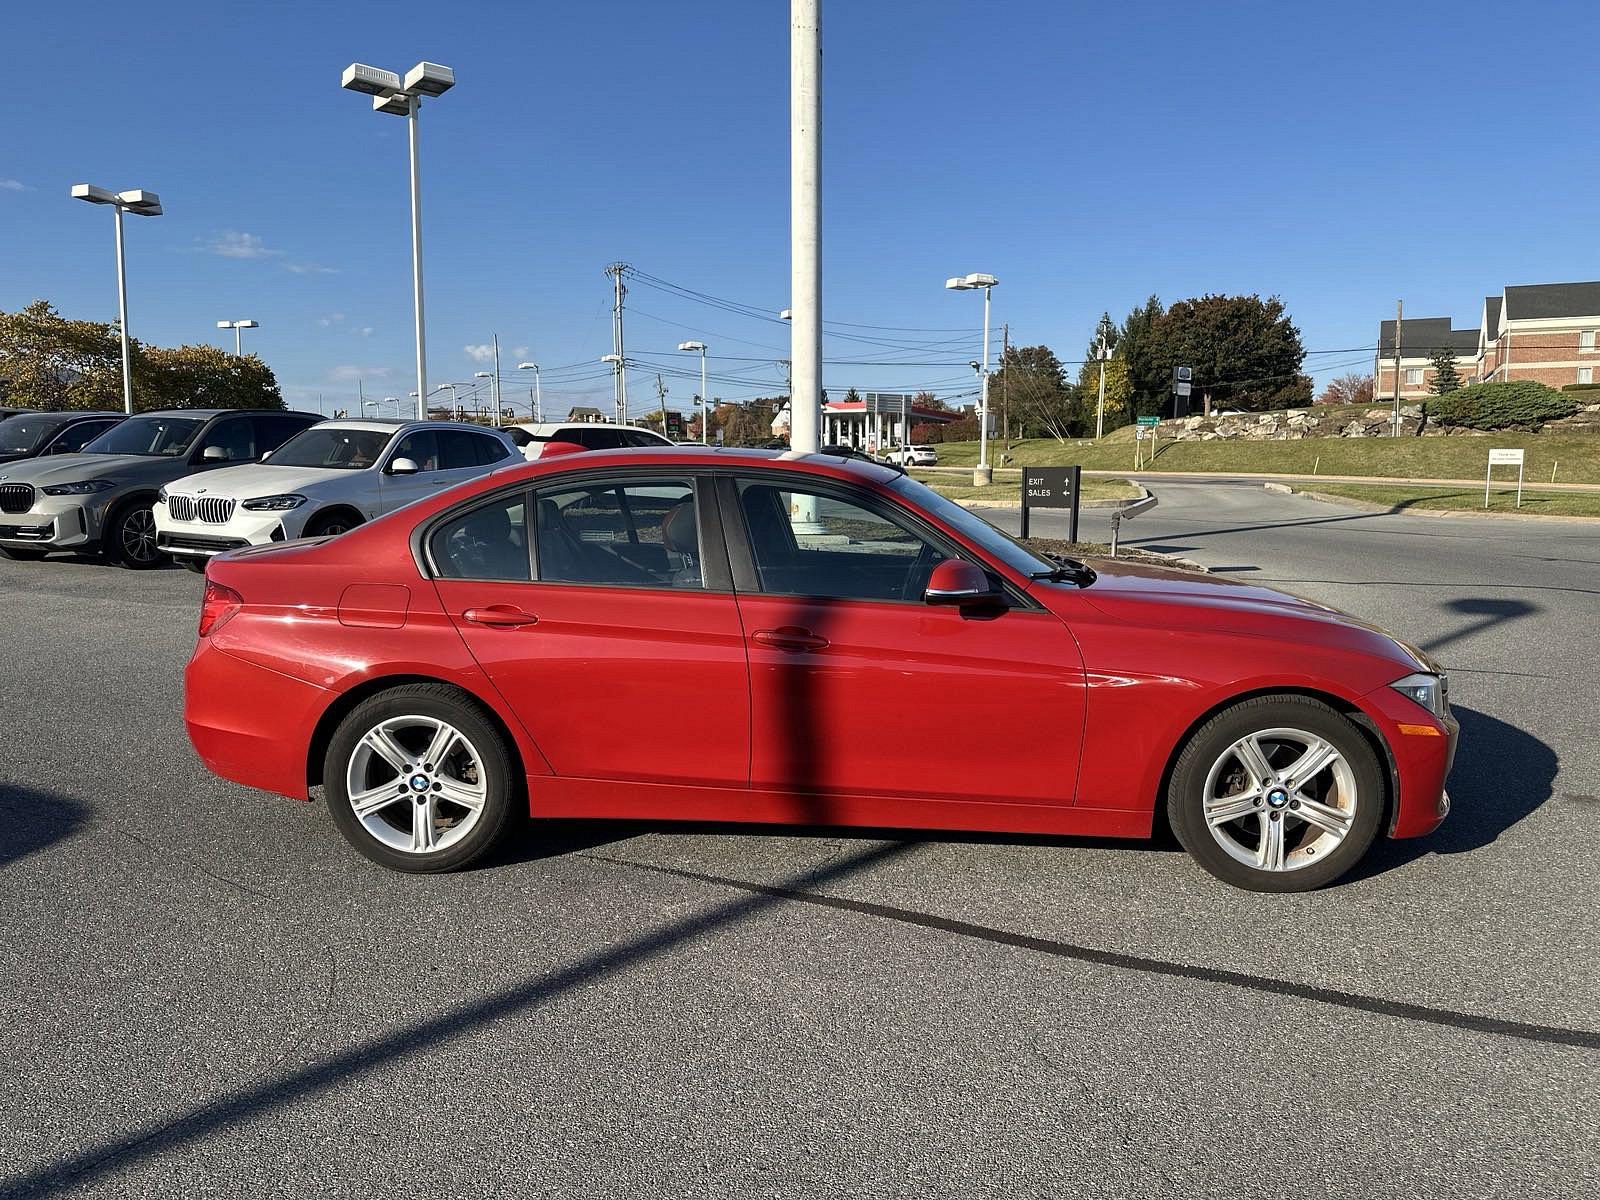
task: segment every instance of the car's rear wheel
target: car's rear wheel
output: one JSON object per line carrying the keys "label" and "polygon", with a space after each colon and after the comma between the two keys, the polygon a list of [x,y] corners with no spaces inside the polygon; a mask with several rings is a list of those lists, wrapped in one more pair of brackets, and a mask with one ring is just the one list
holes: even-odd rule
{"label": "car's rear wheel", "polygon": [[1224,710],[1199,729],[1184,747],[1173,771],[1167,797],[1170,825],[1182,845],[1208,872],[1237,887],[1264,892],[1298,892],[1322,887],[1343,875],[1363,857],[1379,830],[1385,807],[1383,772],[1375,752],[1361,731],[1345,716],[1319,700],[1297,694],[1256,697]]}
{"label": "car's rear wheel", "polygon": [[443,684],[415,684],[394,688],[363,701],[342,720],[330,742],[324,764],[324,789],[331,816],[343,836],[366,857],[394,870],[423,873],[462,869],[491,849],[506,828],[516,795],[512,759],[502,735],[473,703]]}
{"label": "car's rear wheel", "polygon": [[44,559],[47,555],[47,551],[40,549],[0,547],[0,554],[7,558],[18,561],[38,561]]}
{"label": "car's rear wheel", "polygon": [[108,556],[113,562],[130,569],[148,569],[164,565],[169,559],[157,546],[157,533],[151,500],[135,500],[114,511],[102,534],[103,545]]}

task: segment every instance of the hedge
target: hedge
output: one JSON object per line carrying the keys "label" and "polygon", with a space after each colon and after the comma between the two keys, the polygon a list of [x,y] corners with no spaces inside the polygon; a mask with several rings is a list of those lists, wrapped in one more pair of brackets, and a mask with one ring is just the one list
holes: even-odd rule
{"label": "hedge", "polygon": [[1528,380],[1501,383],[1475,384],[1428,400],[1425,405],[1426,419],[1443,426],[1487,430],[1522,428],[1535,429],[1550,421],[1569,416],[1578,411],[1579,405],[1575,399],[1543,384]]}

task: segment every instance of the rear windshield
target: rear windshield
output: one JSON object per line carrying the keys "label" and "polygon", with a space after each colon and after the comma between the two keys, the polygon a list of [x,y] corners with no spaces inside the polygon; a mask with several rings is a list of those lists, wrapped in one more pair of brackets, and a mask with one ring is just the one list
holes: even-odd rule
{"label": "rear windshield", "polygon": [[162,457],[176,457],[184,454],[205,422],[203,419],[165,416],[136,416],[127,419],[98,437],[84,447],[84,453],[121,454]]}
{"label": "rear windshield", "polygon": [[369,468],[375,464],[393,435],[392,432],[360,429],[313,427],[292,437],[270,456],[263,465],[357,470]]}

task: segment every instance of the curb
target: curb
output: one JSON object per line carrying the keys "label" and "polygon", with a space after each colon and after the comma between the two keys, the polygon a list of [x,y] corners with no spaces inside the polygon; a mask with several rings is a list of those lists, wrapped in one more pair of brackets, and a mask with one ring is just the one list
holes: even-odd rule
{"label": "curb", "polygon": [[1600,524],[1600,517],[1594,516],[1509,512],[1475,509],[1447,509],[1401,508],[1365,500],[1311,490],[1290,488],[1284,485],[1265,483],[1264,490],[1300,496],[1331,505],[1341,505],[1375,513],[1438,518],[1497,519],[1535,522],[1568,521]]}

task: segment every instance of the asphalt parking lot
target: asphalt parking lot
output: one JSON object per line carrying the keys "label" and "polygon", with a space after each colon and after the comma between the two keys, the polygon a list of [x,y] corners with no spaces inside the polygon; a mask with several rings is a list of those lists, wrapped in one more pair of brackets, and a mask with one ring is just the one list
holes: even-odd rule
{"label": "asphalt parking lot", "polygon": [[[697,827],[532,824],[490,867],[439,879],[387,873],[346,849],[322,808],[246,791],[211,777],[190,752],[179,721],[181,667],[191,647],[200,580],[180,570],[132,574],[87,562],[1,563],[7,752],[0,764],[0,1146],[0,1195],[788,1196],[1592,1196],[1600,1192],[1600,916],[1595,869],[1600,802],[1600,524],[1387,516],[1218,483],[1158,485],[1162,506],[1129,524],[1129,541],[1191,557],[1228,576],[1296,590],[1385,624],[1446,662],[1463,728],[1450,821],[1428,840],[1384,844],[1351,880],[1315,895],[1259,896],[1226,889],[1173,848],[1051,839],[883,836]],[[930,698],[924,740],[960,735],[960,697]],[[1105,514],[1086,514],[1085,535],[1103,536]]]}

